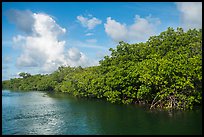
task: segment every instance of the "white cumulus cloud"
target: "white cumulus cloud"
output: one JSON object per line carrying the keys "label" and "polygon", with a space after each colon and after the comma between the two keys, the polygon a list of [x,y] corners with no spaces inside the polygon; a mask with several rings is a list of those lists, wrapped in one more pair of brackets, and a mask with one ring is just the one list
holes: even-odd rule
{"label": "white cumulus cloud", "polygon": [[67,59],[68,61],[70,66],[82,66],[82,67],[86,66],[90,66],[92,64],[96,65],[96,64],[95,62],[91,62],[91,61],[85,54],[81,52],[76,48],[70,48],[68,51],[68,55],[67,53],[68,57]]}
{"label": "white cumulus cloud", "polygon": [[176,3],[178,10],[180,11],[181,21],[184,28],[185,26],[185,29],[196,28],[202,28],[202,2],[178,2]]}
{"label": "white cumulus cloud", "polygon": [[[67,51],[65,51],[65,45],[66,41],[60,41],[59,39],[60,35],[62,35],[66,33],[66,29],[59,26],[56,22],[50,15],[43,13],[36,13],[28,12],[32,15],[29,15],[33,18],[33,22],[30,27],[32,31],[28,34],[27,32],[25,36],[19,35],[13,37],[13,43],[18,45],[21,44],[20,49],[21,47],[22,51],[18,58],[17,57],[16,66],[19,68],[23,68],[27,67],[38,68],[40,73],[48,73],[52,72],[58,68],[60,66],[65,65],[74,66],[78,66],[80,65],[84,67],[91,65],[93,65],[89,58],[84,54],[77,49],[75,48],[71,48]],[[27,17],[26,16],[22,16],[21,18],[22,20]],[[23,10],[19,13],[23,14]],[[23,28],[22,31],[26,31]],[[13,15],[9,15],[12,16],[15,18]],[[27,21],[26,18],[25,21]]]}
{"label": "white cumulus cloud", "polygon": [[77,19],[81,24],[82,26],[88,28],[90,30],[94,28],[96,28],[94,27],[102,23],[102,21],[94,17],[90,18],[83,17],[82,15],[78,16],[77,15]]}
{"label": "white cumulus cloud", "polygon": [[105,30],[105,31],[109,37],[110,36],[114,41],[118,42],[119,41],[143,41],[147,39],[150,36],[156,33],[156,27],[160,24],[160,20],[157,18],[152,18],[151,16],[145,17],[147,18],[142,18],[138,15],[136,15],[135,18],[135,20],[133,24],[128,26],[126,24],[122,24],[119,22],[118,22],[110,17],[107,18],[107,22],[104,24]]}
{"label": "white cumulus cloud", "polygon": [[[60,34],[64,34],[66,31],[65,29],[60,27],[49,15],[40,13],[33,13],[34,22],[33,27],[33,31],[32,35],[29,35],[25,37],[16,36],[18,37],[13,39],[17,41],[24,39],[24,43],[23,50],[22,54],[17,58],[17,62],[16,63],[18,67],[41,67],[42,71],[48,71],[49,67],[49,71],[53,71],[55,69],[59,66],[66,63],[63,52],[64,52],[64,47],[65,41],[59,41],[58,38]],[[49,66],[51,65],[52,67]]]}
{"label": "white cumulus cloud", "polygon": [[104,24],[105,28],[105,31],[107,34],[109,36],[115,41],[127,40],[128,39],[127,36],[128,31],[126,25],[124,24],[122,24],[112,19],[110,18],[112,17],[108,17],[107,20],[106,24]]}

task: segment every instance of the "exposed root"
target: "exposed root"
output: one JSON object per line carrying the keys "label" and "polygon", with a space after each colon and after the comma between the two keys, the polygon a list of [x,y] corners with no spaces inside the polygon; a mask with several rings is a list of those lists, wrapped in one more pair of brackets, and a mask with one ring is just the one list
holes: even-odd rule
{"label": "exposed root", "polygon": [[159,95],[155,96],[155,97],[151,104],[150,109],[155,108],[159,108],[157,107],[161,108],[172,109],[178,108],[178,102],[175,96],[173,95],[169,95],[165,98],[161,99],[157,101],[156,100],[158,96]]}

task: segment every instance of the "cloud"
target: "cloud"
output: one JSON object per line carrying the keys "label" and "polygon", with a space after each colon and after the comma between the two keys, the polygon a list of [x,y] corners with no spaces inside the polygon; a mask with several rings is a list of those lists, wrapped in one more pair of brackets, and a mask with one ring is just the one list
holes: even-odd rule
{"label": "cloud", "polygon": [[202,2],[178,2],[177,3],[176,2],[177,8],[180,12],[181,22],[185,29],[196,28],[202,28]]}
{"label": "cloud", "polygon": [[[35,19],[32,27],[33,31],[32,35],[24,36],[17,35],[19,36],[13,38],[14,43],[15,42],[19,42],[20,40],[23,44],[23,51],[22,53],[17,59],[16,65],[19,67],[39,67],[43,69],[41,70],[48,70],[47,67],[52,71],[57,67],[60,65],[65,64],[66,61],[65,61],[63,53],[64,51],[64,47],[65,41],[59,41],[58,38],[60,34],[64,34],[66,31],[66,29],[60,27],[49,15],[40,13],[33,13],[33,18]],[[51,68],[50,66],[52,66],[52,70]]]}
{"label": "cloud", "polygon": [[129,40],[135,40],[133,39],[141,40],[145,40],[151,35],[155,34],[156,30],[156,26],[160,24],[160,20],[156,18],[152,18],[151,15],[145,18],[142,18],[138,15],[136,15],[135,18],[135,23],[129,27],[128,36]]}
{"label": "cloud", "polygon": [[67,31],[66,30],[65,28],[61,28],[55,21],[52,17],[46,14],[41,13],[39,14],[34,13],[33,15],[35,19],[34,28],[36,29],[34,29],[36,34],[44,37],[48,37],[48,38],[50,37],[57,38],[58,35],[63,34]]}
{"label": "cloud", "polygon": [[72,66],[80,66],[85,67],[94,65],[98,65],[98,61],[90,59],[83,53],[81,52],[76,48],[70,48],[68,51],[68,61],[71,67]]}
{"label": "cloud", "polygon": [[82,56],[82,53],[76,48],[70,48],[68,51],[68,56],[70,59],[75,61],[79,61]]}
{"label": "cloud", "polygon": [[32,33],[33,25],[35,18],[34,20],[33,15],[31,11],[27,10],[23,11],[17,10],[11,9],[13,10],[9,10],[6,14],[6,15],[11,23],[12,23],[16,24],[17,28],[26,33]]}
{"label": "cloud", "polygon": [[118,22],[112,19],[110,18],[112,17],[108,17],[107,20],[106,24],[104,24],[105,29],[105,33],[106,32],[108,36],[110,36],[114,41],[127,40],[127,35],[128,31],[125,24],[121,24]]}
{"label": "cloud", "polygon": [[89,33],[85,34],[85,36],[91,36],[95,34],[92,33]]}
{"label": "cloud", "polygon": [[[74,47],[69,49],[69,54],[71,55],[72,52],[72,56],[76,58],[78,61],[72,62],[72,65],[70,66],[76,65],[74,66],[81,65],[83,67],[91,66],[95,66],[99,65],[100,58],[101,59],[102,59],[102,55],[101,53],[104,53],[109,52],[107,44],[103,45],[99,45],[96,43],[92,43],[85,41],[75,40],[71,39],[68,41],[68,45],[70,46],[74,46]],[[88,49],[90,50],[86,50],[86,54],[90,56],[88,57],[82,52],[81,52],[78,50],[79,48],[84,49]],[[69,55],[67,59],[72,59]],[[98,56],[98,54],[99,52],[100,54],[100,56]],[[77,48],[77,50],[73,50],[76,48]],[[104,55],[106,55],[107,54],[102,54]]]}
{"label": "cloud", "polygon": [[[32,33],[28,33],[24,36],[20,35],[13,37],[13,43],[17,45],[22,45],[19,47],[23,50],[22,51],[18,58],[17,57],[16,65],[19,69],[28,67],[31,68],[38,68],[40,73],[49,73],[54,71],[60,66],[64,65],[75,66],[80,66],[78,65],[84,66],[93,65],[93,62],[89,61],[90,59],[84,54],[77,49],[73,49],[71,48],[67,51],[65,51],[65,45],[66,41],[60,41],[59,39],[60,35],[61,35],[65,34],[67,30],[58,25],[56,22],[50,15],[42,13],[32,13],[33,23],[28,27],[32,28]],[[19,13],[23,14],[23,11]],[[26,18],[26,15],[22,17]],[[26,14],[27,12],[28,11],[24,11]]]}
{"label": "cloud", "polygon": [[98,25],[102,23],[102,21],[94,17],[89,19],[89,18],[84,17],[81,15],[79,16],[77,16],[77,20],[81,23],[82,26],[88,28],[90,30],[97,26]]}
{"label": "cloud", "polygon": [[96,57],[101,60],[102,58],[103,60],[105,56],[110,56],[111,54],[111,53],[108,49],[107,51],[103,52],[105,51],[100,51],[96,52]]}
{"label": "cloud", "polygon": [[21,35],[18,35],[13,37],[13,41],[14,43],[18,43],[24,40],[25,40],[26,37],[25,37]]}
{"label": "cloud", "polygon": [[154,34],[155,34],[156,28],[161,22],[160,21],[158,18],[152,18],[151,15],[146,17],[147,18],[142,18],[138,15],[136,15],[135,18],[134,24],[127,26],[126,24],[122,24],[116,21],[110,17],[107,18],[107,22],[104,24],[105,30],[105,31],[109,37],[110,36],[114,41],[118,42],[119,41],[143,41],[147,39],[150,36]]}

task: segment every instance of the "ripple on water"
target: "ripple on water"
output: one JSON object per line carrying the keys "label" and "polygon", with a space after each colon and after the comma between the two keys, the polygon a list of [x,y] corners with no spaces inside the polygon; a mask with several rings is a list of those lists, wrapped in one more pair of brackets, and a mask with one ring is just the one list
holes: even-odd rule
{"label": "ripple on water", "polygon": [[172,133],[179,134],[202,134],[202,115],[201,111],[196,111],[181,113],[173,113],[170,118],[169,113],[156,111],[157,112],[148,112],[147,110],[138,108],[133,106],[126,107],[125,105],[121,105],[111,104],[106,102],[100,101],[97,102],[93,100],[73,99],[64,95],[59,97],[59,95],[55,96],[54,94],[46,96],[43,95],[46,93],[38,92],[32,92],[26,93],[16,92],[3,92],[2,99],[2,135],[10,134],[14,134],[43,135],[67,134],[71,135],[92,134],[163,134],[167,133],[168,134]]}

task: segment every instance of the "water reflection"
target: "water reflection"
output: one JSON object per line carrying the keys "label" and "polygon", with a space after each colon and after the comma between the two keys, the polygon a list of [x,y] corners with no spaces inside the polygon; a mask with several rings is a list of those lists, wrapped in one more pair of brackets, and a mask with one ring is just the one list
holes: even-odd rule
{"label": "water reflection", "polygon": [[161,111],[151,110],[133,105],[122,105],[112,104],[108,102],[99,100],[81,99],[76,98],[63,93],[59,93],[39,92],[23,92],[25,93],[17,92],[3,91],[2,100],[2,120],[3,134],[49,134],[53,135],[58,134],[73,134],[77,135],[86,134],[110,135],[129,134],[144,135],[157,134],[202,134],[202,124],[201,120],[202,118],[201,111],[192,111],[184,113],[182,112]]}

